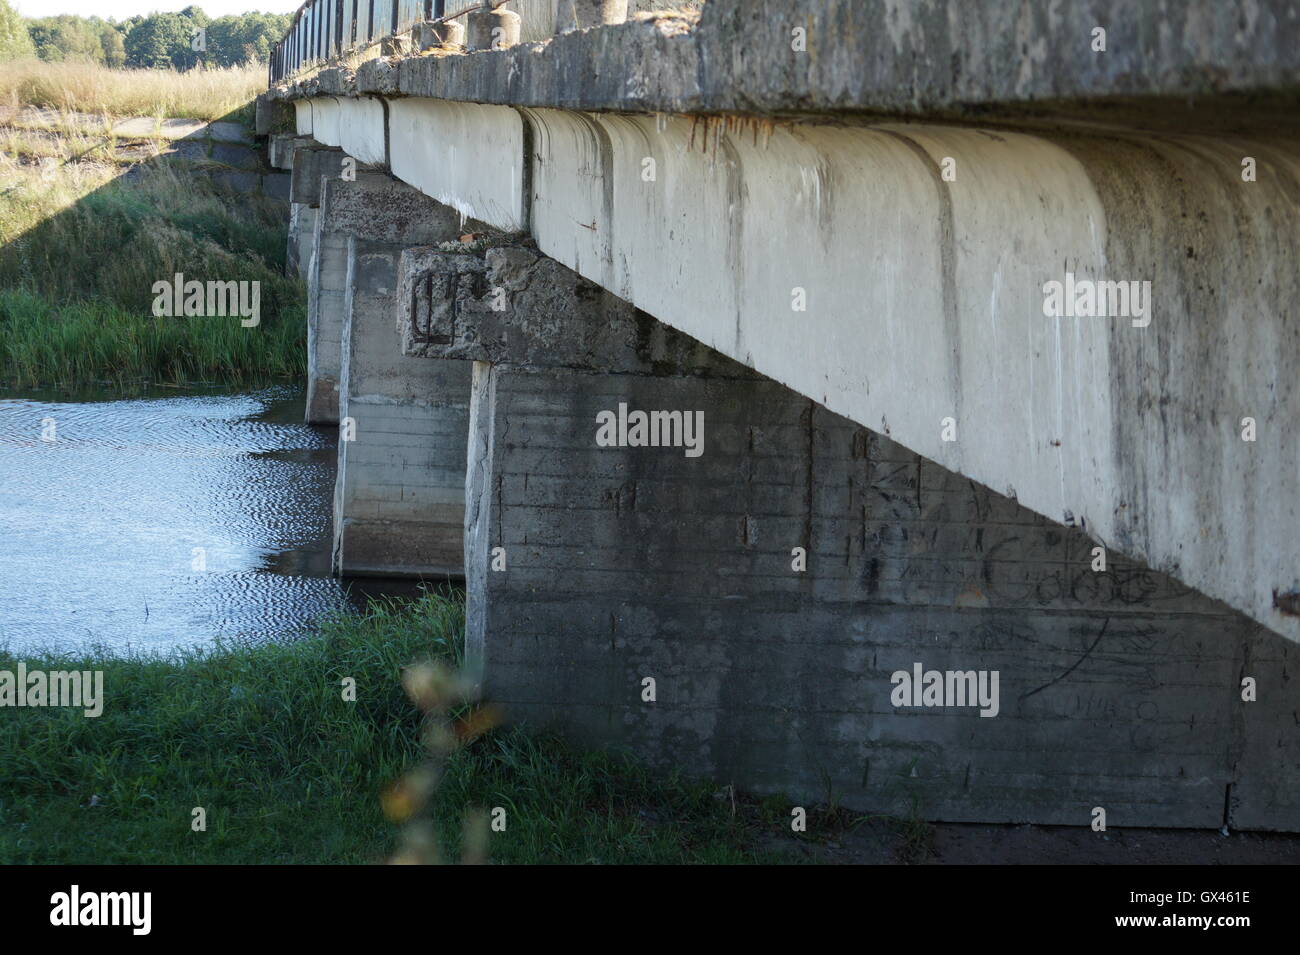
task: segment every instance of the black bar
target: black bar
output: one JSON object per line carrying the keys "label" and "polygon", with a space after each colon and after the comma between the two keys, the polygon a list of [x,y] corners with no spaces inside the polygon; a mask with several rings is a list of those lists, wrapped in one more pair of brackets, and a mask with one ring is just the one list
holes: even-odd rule
{"label": "black bar", "polygon": [[[989,866],[901,866],[837,876],[799,868],[797,877],[728,867],[727,878],[743,888],[752,911],[771,910],[817,879],[819,886],[869,885],[869,912],[877,922],[913,932],[917,951],[942,950],[954,942],[965,948],[983,936],[1017,947],[1063,938],[1079,941],[1133,939],[1128,947],[1150,947],[1151,939],[1172,938],[1177,946],[1192,937],[1209,938],[1217,949],[1256,948],[1294,928],[1293,870],[1286,866]],[[409,933],[449,890],[430,885],[439,877],[402,876],[404,869],[350,868],[352,876],[326,867],[215,867],[37,866],[0,872],[5,901],[5,927],[20,938],[42,936],[78,947],[136,943],[135,918],[157,944],[188,944],[200,936],[212,947],[289,942],[298,950],[319,942],[330,952],[352,942],[374,947],[375,938]],[[599,871],[571,871],[570,879],[582,889],[584,902],[620,922],[644,913],[644,900],[614,887],[620,883]],[[74,884],[79,901],[100,893],[149,893],[147,921],[135,898],[122,902],[109,925],[67,924]],[[479,925],[500,921],[502,887],[487,868],[482,888],[456,899],[458,924]],[[683,893],[683,899],[655,917],[660,932],[694,931],[702,918],[717,917],[716,904],[705,891]],[[512,920],[525,925],[552,914],[541,894],[510,902]],[[1163,921],[1188,917],[1249,919],[1234,926],[1159,928]],[[741,930],[770,931],[761,918],[735,920]],[[1183,892],[1191,901],[1142,902],[1142,898]],[[681,870],[678,878],[705,889],[707,876],[689,876],[694,867]],[[441,881],[477,885],[477,876],[466,874]],[[1132,918],[1152,917],[1151,927],[1133,925]],[[816,917],[832,920],[839,914],[833,909]],[[66,921],[54,922],[59,906]]]}

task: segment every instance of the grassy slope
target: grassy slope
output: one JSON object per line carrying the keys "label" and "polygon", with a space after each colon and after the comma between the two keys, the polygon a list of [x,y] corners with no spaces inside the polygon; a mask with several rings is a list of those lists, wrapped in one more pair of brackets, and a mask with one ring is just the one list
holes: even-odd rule
{"label": "grassy slope", "polygon": [[[11,130],[0,137],[0,383],[21,387],[114,383],[208,381],[235,383],[277,376],[301,376],[305,370],[305,288],[283,274],[287,223],[283,204],[250,196],[233,196],[217,191],[206,175],[165,159],[151,159],[127,169],[113,158],[112,138],[71,122],[52,131]],[[252,95],[256,70],[182,74],[108,70],[84,64],[62,64],[39,70],[8,64],[0,74],[0,100],[125,115],[221,116]],[[244,329],[237,318],[154,318],[152,284],[181,272],[188,279],[260,282],[260,326]]]}
{"label": "grassy slope", "polygon": [[[6,709],[0,722],[0,863],[327,863],[380,861],[392,850],[397,829],[380,814],[379,790],[419,762],[419,717],[398,684],[399,667],[421,657],[454,658],[463,628],[462,605],[430,595],[408,608],[377,607],[367,616],[340,617],[301,642],[159,660],[99,658],[25,660],[30,669],[103,669],[106,704],[102,716],[88,719],[79,710],[40,708]],[[465,807],[507,807],[507,830],[490,835],[489,854],[493,862],[737,862],[776,857],[751,851],[757,830],[780,831],[789,809],[782,803],[749,807],[739,817],[711,793],[714,787],[656,774],[608,754],[578,753],[549,738],[507,729],[489,734],[452,756],[434,803],[442,840],[454,857]],[[207,809],[208,831],[191,832],[191,810],[198,805]],[[357,702],[344,702],[339,685],[345,675],[357,679]],[[14,669],[17,658],[0,653],[0,669]]]}

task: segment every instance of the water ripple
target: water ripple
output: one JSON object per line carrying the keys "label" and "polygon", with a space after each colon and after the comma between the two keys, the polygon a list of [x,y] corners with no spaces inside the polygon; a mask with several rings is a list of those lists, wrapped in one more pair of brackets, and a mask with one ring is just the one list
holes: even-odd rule
{"label": "water ripple", "polygon": [[226,639],[278,639],[302,629],[321,614],[345,605],[342,587],[327,576],[335,450],[333,434],[302,424],[302,396],[299,390],[279,388],[238,395],[182,395],[109,401],[43,401],[36,397],[0,398],[0,642],[16,648],[94,644],[156,651]]}

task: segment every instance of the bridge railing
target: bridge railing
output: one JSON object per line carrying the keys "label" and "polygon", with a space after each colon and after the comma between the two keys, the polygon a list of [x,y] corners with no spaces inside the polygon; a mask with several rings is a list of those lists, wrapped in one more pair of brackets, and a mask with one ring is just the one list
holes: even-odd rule
{"label": "bridge railing", "polygon": [[417,21],[452,19],[466,14],[482,5],[464,0],[306,0],[296,12],[289,31],[273,50],[270,59],[268,80],[272,85],[305,69],[356,49],[365,47],[382,38],[403,33],[411,29]]}
{"label": "bridge railing", "polygon": [[403,34],[422,21],[444,22],[467,16],[474,11],[505,8],[517,15],[517,32],[508,42],[526,42],[545,39],[557,32],[622,21],[630,12],[652,10],[662,6],[698,7],[699,0],[521,0],[306,0],[295,14],[290,30],[271,52],[267,85],[273,85],[302,71],[356,49],[361,49],[387,37]]}

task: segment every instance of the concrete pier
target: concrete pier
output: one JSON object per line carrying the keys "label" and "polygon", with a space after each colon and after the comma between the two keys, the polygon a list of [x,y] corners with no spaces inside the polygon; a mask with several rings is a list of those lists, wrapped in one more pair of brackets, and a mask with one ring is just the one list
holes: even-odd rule
{"label": "concrete pier", "polygon": [[315,143],[308,137],[295,136],[274,149],[273,161],[286,162],[291,173],[289,230],[286,263],[289,272],[310,280],[321,179],[325,175],[339,176],[344,155],[341,150]]}
{"label": "concrete pier", "polygon": [[318,303],[314,382],[317,399],[324,395],[336,366],[340,439],[334,513],[333,569],[339,575],[458,577],[462,574],[463,509],[470,371],[462,361],[429,361],[403,356],[395,314],[398,257],[405,244],[455,239],[461,225],[458,214],[379,172],[360,172],[354,180],[325,178],[321,192],[319,240],[314,292]]}
{"label": "concrete pier", "polygon": [[[408,352],[475,360],[466,510],[467,652],[488,694],[515,720],[555,727],[586,743],[627,747],[643,759],[728,781],[746,790],[938,820],[1086,825],[1099,805],[1117,826],[1291,827],[1300,773],[1270,759],[1242,721],[1281,727],[1286,695],[1275,679],[1271,701],[1242,702],[1240,674],[1293,649],[1280,637],[1170,579],[1112,555],[1099,571],[1092,541],[821,407],[659,323],[530,249],[491,249],[485,258],[408,250],[400,282]],[[998,678],[990,700],[959,703],[896,705],[894,675],[919,670]],[[698,444],[658,440],[639,446],[600,446],[600,420],[628,421],[634,412],[668,411],[703,420]],[[447,292],[439,301],[421,297],[428,287]]]}

